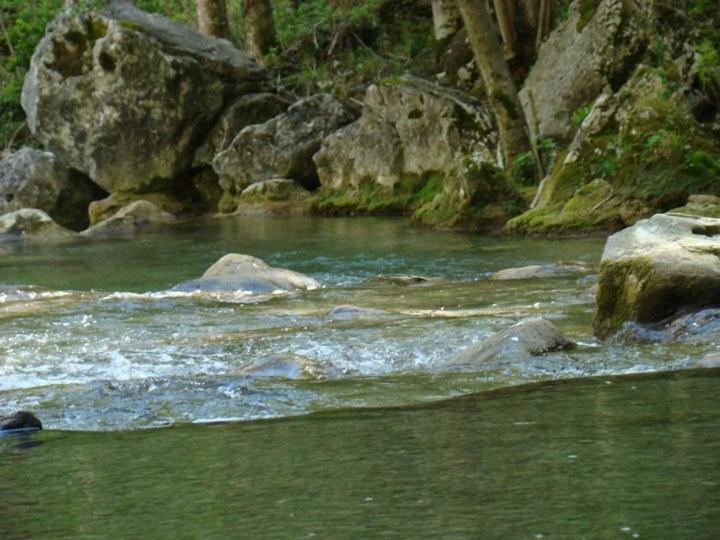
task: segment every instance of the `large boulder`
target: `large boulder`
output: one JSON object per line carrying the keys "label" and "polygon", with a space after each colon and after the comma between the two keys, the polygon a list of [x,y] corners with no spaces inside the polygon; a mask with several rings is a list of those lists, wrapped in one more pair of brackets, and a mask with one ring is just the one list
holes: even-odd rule
{"label": "large boulder", "polygon": [[252,184],[246,188],[234,200],[234,210],[235,214],[252,215],[301,215],[310,213],[312,207],[310,193],[294,180],[286,179],[274,179]]}
{"label": "large boulder", "polygon": [[52,243],[73,240],[79,236],[75,233],[56,224],[49,215],[41,210],[28,208],[24,208],[7,214],[0,215],[0,242],[7,241],[24,241],[32,243]]}
{"label": "large boulder", "polygon": [[307,276],[287,269],[272,267],[260,259],[248,255],[238,254],[229,254],[224,256],[208,269],[200,278],[176,285],[172,290],[190,292],[198,291],[213,292],[223,292],[241,291],[251,294],[272,294],[279,291],[284,292],[316,289],[321,286],[319,282]]}
{"label": "large boulder", "polygon": [[165,211],[157,205],[151,202],[143,200],[138,200],[122,208],[106,220],[98,223],[79,234],[87,238],[107,238],[132,236],[144,229],[154,226],[175,223],[176,217]]}
{"label": "large boulder", "polygon": [[497,138],[492,111],[487,105],[464,93],[435,85],[417,78],[407,77],[390,83],[371,85],[367,90],[360,119],[325,139],[315,158],[323,193],[319,201],[319,208],[328,212],[401,213],[414,213],[419,220],[435,224],[470,224],[474,216],[480,224],[503,223],[509,210],[522,210],[523,202],[517,193],[495,169]]}
{"label": "large boulder", "polygon": [[491,360],[514,361],[522,361],[554,352],[571,349],[576,345],[564,336],[554,324],[542,318],[531,318],[520,321],[506,330],[485,339],[469,348],[462,351],[449,360],[449,364],[454,365],[473,366]]}
{"label": "large boulder", "polygon": [[570,7],[568,16],[540,47],[537,60],[529,74],[520,93],[520,99],[532,132],[547,137],[566,139],[572,135],[572,115],[577,109],[596,98],[606,86],[619,87],[628,76],[638,57],[645,47],[644,33],[637,17],[624,0],[575,0]]}
{"label": "large boulder", "polygon": [[292,105],[286,112],[262,124],[248,126],[237,135],[227,149],[216,155],[212,164],[220,179],[220,186],[232,193],[239,193],[250,184],[277,178],[293,179],[309,189],[317,188],[317,175],[312,157],[320,147],[322,140],[330,134],[353,120],[352,112],[329,94],[318,94],[303,99]]}
{"label": "large boulder", "polygon": [[608,238],[602,257],[594,327],[595,335],[604,339],[619,329],[624,322],[633,321],[642,324],[654,323],[671,317],[682,310],[691,310],[720,303],[720,219],[658,214]]}
{"label": "large boulder", "polygon": [[77,230],[83,229],[87,224],[87,206],[94,200],[103,196],[104,192],[92,183],[89,179],[70,169],[50,152],[24,147],[0,161],[0,213],[7,213],[26,208],[34,208],[46,212],[57,222],[63,226]]}
{"label": "large boulder", "polygon": [[113,1],[102,13],[62,14],[51,23],[33,55],[22,93],[22,103],[30,130],[46,146],[72,167],[84,173],[108,192],[140,190],[152,185],[155,189],[169,182],[191,166],[197,148],[228,102],[241,95],[262,90],[264,73],[253,60],[224,40],[207,37],[158,15],[146,14],[126,2]]}

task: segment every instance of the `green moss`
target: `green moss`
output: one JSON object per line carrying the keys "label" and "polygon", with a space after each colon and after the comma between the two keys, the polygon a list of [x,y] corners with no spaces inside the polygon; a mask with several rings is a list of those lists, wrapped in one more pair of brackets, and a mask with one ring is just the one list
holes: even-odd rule
{"label": "green moss", "polygon": [[580,18],[578,21],[576,28],[578,32],[582,32],[582,31],[592,19],[597,11],[602,0],[581,0],[580,5]]}
{"label": "green moss", "polygon": [[518,118],[518,110],[516,104],[510,96],[501,91],[496,89],[490,95],[491,100],[502,105],[506,111],[509,117],[514,120]]}
{"label": "green moss", "polygon": [[218,211],[222,213],[232,213],[237,207],[238,203],[234,195],[227,191],[223,191],[217,205]]}

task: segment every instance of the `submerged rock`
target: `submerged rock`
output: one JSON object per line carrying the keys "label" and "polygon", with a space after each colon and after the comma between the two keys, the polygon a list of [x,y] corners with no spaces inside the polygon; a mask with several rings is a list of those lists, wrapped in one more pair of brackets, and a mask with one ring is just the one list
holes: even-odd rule
{"label": "submerged rock", "polygon": [[390,314],[388,312],[380,309],[363,307],[348,304],[336,306],[329,310],[326,316],[330,318],[339,319],[356,319],[382,317]]}
{"label": "submerged rock", "polygon": [[720,368],[720,353],[713,353],[703,357],[696,361],[694,367],[700,368],[711,369],[715,369]]}
{"label": "submerged rock", "polygon": [[523,267],[511,268],[504,269],[497,272],[490,276],[490,280],[513,280],[536,279],[558,277],[562,277],[574,274],[588,272],[588,267],[580,263],[558,263],[547,265],[531,265]]}
{"label": "submerged rock", "polygon": [[229,254],[224,256],[208,269],[201,278],[189,281],[176,285],[172,290],[183,291],[242,291],[254,294],[271,294],[278,291],[288,291],[311,290],[318,288],[322,285],[315,280],[300,273],[285,269],[272,267],[260,259],[248,255],[236,254]]}
{"label": "submerged rock", "polygon": [[62,226],[78,230],[85,228],[88,223],[86,212],[89,204],[94,200],[103,196],[104,192],[84,176],[68,168],[64,163],[60,162],[52,152],[43,151],[24,147],[0,161],[0,213],[6,213],[26,208],[34,208],[44,211]]}
{"label": "submerged rock", "polygon": [[665,321],[655,324],[642,325],[631,321],[625,322],[617,333],[613,336],[613,340],[620,343],[717,343],[720,339],[720,308],[710,308],[680,316],[670,321]]}
{"label": "submerged rock", "polygon": [[432,279],[423,276],[408,274],[387,274],[383,275],[379,275],[372,279],[373,282],[393,285],[398,286],[405,286],[416,285],[430,282]]}
{"label": "submerged rock", "polygon": [[502,225],[508,217],[509,209],[523,210],[524,202],[516,191],[495,168],[497,139],[492,111],[486,104],[464,93],[439,86],[417,78],[408,77],[389,83],[372,85],[367,89],[360,119],[326,138],[320,150],[314,157],[322,189],[318,204],[320,210],[331,213],[406,213],[427,224],[479,228],[489,228]]}
{"label": "submerged rock", "polygon": [[281,354],[264,358],[242,369],[239,374],[251,377],[277,377],[296,380],[305,379],[322,379],[327,377],[326,373],[318,363],[308,358],[297,355],[289,354]]}
{"label": "submerged rock", "polygon": [[596,336],[604,338],[617,331],[626,320],[644,324],[663,321],[683,310],[692,310],[720,303],[720,219],[658,214],[610,237],[607,242],[601,261],[597,307],[594,322]]}
{"label": "submerged rock", "polygon": [[553,323],[541,318],[531,318],[520,321],[506,330],[485,339],[451,358],[449,362],[452,365],[475,365],[492,359],[509,360],[522,360],[549,353],[574,348],[575,344],[563,335]]}
{"label": "submerged rock", "polygon": [[186,26],[175,24],[165,17],[144,13],[127,2],[113,1],[102,13],[60,14],[48,27],[46,35],[37,46],[23,86],[22,101],[30,130],[46,146],[72,167],[83,173],[108,192],[136,190],[166,186],[181,173],[190,169],[197,148],[228,102],[236,97],[261,90],[264,83],[264,72],[253,60],[224,40],[204,36]]}
{"label": "submerged rock", "polygon": [[172,223],[176,221],[176,217],[165,211],[157,205],[145,200],[138,200],[122,208],[109,218],[97,224],[82,232],[81,235],[88,238],[101,238],[131,236],[146,228],[155,225]]}
{"label": "submerged rock", "polygon": [[317,187],[317,173],[311,156],[320,148],[321,141],[331,133],[353,120],[350,110],[329,94],[318,94],[303,99],[292,105],[287,111],[264,123],[246,127],[233,140],[229,147],[215,156],[212,164],[220,179],[220,186],[232,193],[238,193],[253,183],[279,178],[293,179],[308,189]]}
{"label": "submerged rock", "polygon": [[36,243],[52,243],[73,240],[78,238],[77,234],[60,226],[46,213],[37,209],[25,208],[6,214],[0,215],[0,242],[5,241],[21,240]]}
{"label": "submerged rock", "polygon": [[0,418],[0,431],[21,430],[41,430],[43,429],[41,421],[31,412],[25,411],[20,411],[15,413],[11,416]]}

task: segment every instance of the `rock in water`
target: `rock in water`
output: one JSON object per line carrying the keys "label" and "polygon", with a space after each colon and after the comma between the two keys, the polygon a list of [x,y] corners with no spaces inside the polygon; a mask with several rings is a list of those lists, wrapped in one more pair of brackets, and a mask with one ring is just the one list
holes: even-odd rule
{"label": "rock in water", "polygon": [[43,429],[41,421],[31,412],[24,411],[20,411],[10,416],[0,419],[0,431],[21,430],[41,430]]}
{"label": "rock in water", "polygon": [[562,263],[557,264],[543,265],[531,265],[523,267],[511,268],[501,270],[493,274],[489,279],[496,280],[517,280],[561,277],[584,272],[588,270],[586,266],[580,263],[572,263],[568,264]]}
{"label": "rock in water", "polygon": [[322,140],[336,130],[354,120],[351,111],[329,94],[318,94],[301,100],[294,104],[284,113],[262,124],[248,126],[239,133],[225,151],[219,153],[213,161],[213,167],[219,176],[221,187],[232,193],[238,193],[253,183],[279,178],[293,179],[308,189],[317,188],[318,180],[312,157],[320,147]]}
{"label": "rock in water", "polygon": [[285,269],[272,267],[260,259],[248,255],[236,254],[227,254],[210,267],[201,278],[182,283],[173,287],[175,291],[243,291],[253,294],[271,294],[277,291],[287,291],[310,290],[321,287],[320,283],[313,279],[300,273]]}
{"label": "rock in water", "polygon": [[297,380],[302,379],[321,379],[327,377],[322,369],[315,361],[301,356],[290,354],[281,354],[262,359],[241,370],[240,374],[251,377],[278,377]]}
{"label": "rock in water", "polygon": [[541,318],[530,318],[521,321],[504,331],[483,340],[458,354],[449,361],[450,364],[459,365],[472,365],[495,359],[510,360],[524,360],[534,356],[539,356],[549,353],[574,348],[575,344],[567,339],[551,322]]}
{"label": "rock in water", "polygon": [[41,210],[26,208],[11,213],[0,215],[0,242],[18,240],[36,243],[51,243],[71,240],[79,238],[77,234],[62,227],[53,221],[51,217]]}
{"label": "rock in water", "polygon": [[598,337],[605,338],[617,331],[626,320],[646,324],[666,320],[682,310],[691,310],[720,303],[720,219],[663,214],[658,214],[610,237],[605,247],[601,262],[594,330]]}
{"label": "rock in water", "polygon": [[56,221],[63,226],[78,230],[85,228],[88,224],[87,207],[93,200],[103,197],[104,193],[87,178],[69,168],[57,159],[53,153],[24,147],[0,161],[0,214],[27,208],[34,208],[46,212]]}
{"label": "rock in water", "polygon": [[90,238],[103,238],[123,236],[131,236],[144,229],[154,225],[174,223],[176,219],[173,215],[165,211],[156,204],[143,200],[138,200],[122,208],[109,218],[100,222],[81,233],[82,236]]}
{"label": "rock in water", "polygon": [[207,37],[158,15],[147,14],[127,3],[114,1],[100,14],[60,15],[49,26],[46,34],[37,47],[24,83],[22,101],[30,130],[43,144],[71,166],[87,175],[107,192],[135,191],[169,182],[192,165],[195,152],[227,103],[239,96],[261,90],[264,83],[264,73],[253,60],[224,40]]}

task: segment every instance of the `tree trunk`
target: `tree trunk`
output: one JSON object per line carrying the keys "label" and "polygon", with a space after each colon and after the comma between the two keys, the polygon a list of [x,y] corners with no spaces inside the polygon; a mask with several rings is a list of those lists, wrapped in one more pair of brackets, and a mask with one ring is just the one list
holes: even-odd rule
{"label": "tree trunk", "polygon": [[269,0],[245,0],[244,21],[246,49],[257,59],[261,60],[263,56],[269,52],[271,48],[275,47],[277,43],[272,14],[272,8]]}
{"label": "tree trunk", "polygon": [[432,0],[432,9],[435,39],[440,42],[453,36],[460,28],[461,20],[455,0]]}
{"label": "tree trunk", "polygon": [[196,0],[198,27],[199,31],[203,34],[223,38],[228,38],[229,34],[229,28],[225,0]]}
{"label": "tree trunk", "polygon": [[506,58],[511,59],[517,55],[518,49],[517,36],[514,25],[514,7],[511,3],[511,0],[494,0],[494,6],[497,19],[504,46]]}
{"label": "tree trunk", "polygon": [[527,135],[525,118],[511,74],[503,55],[503,50],[495,30],[493,21],[484,1],[472,0],[456,0],[458,5],[477,64],[486,88],[488,97],[495,113],[506,167],[510,165],[515,157],[530,150],[531,146]]}
{"label": "tree trunk", "polygon": [[533,35],[536,35],[539,21],[540,0],[521,0],[521,9],[523,13],[525,21],[529,29],[532,31]]}
{"label": "tree trunk", "polygon": [[552,23],[553,0],[541,0],[538,17],[538,21],[536,43],[536,48],[539,48],[545,37],[549,34]]}

